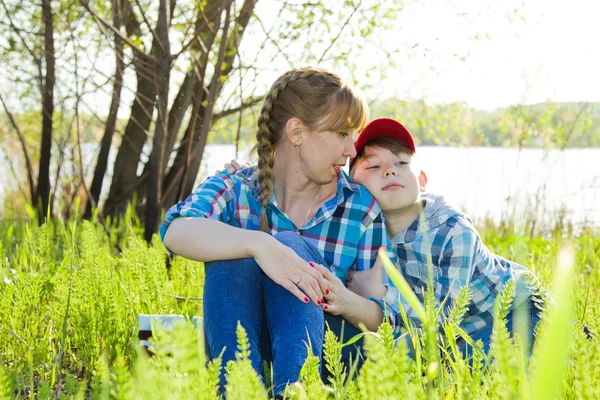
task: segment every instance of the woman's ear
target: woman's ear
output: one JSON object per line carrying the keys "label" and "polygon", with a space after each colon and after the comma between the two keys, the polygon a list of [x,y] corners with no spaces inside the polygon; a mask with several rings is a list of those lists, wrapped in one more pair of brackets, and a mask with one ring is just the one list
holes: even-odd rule
{"label": "woman's ear", "polygon": [[419,188],[421,192],[425,192],[426,190],[427,181],[427,177],[424,171],[422,170],[421,170],[418,178],[419,182]]}
{"label": "woman's ear", "polygon": [[286,122],[285,129],[285,134],[288,139],[294,146],[298,146],[302,145],[304,139],[306,127],[298,118],[292,117]]}

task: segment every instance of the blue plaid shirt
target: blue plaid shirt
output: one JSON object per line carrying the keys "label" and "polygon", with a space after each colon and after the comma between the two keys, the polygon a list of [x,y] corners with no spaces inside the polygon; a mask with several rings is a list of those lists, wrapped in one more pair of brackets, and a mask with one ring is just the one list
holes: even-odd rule
{"label": "blue plaid shirt", "polygon": [[[531,279],[536,279],[528,269],[492,253],[483,243],[471,220],[464,214],[448,205],[441,196],[427,194],[422,196],[425,204],[420,218],[414,221],[411,226],[391,239],[392,245],[396,250],[401,273],[423,304],[427,283],[429,261],[432,265],[436,300],[439,305],[448,296],[444,309],[453,307],[461,287],[467,285],[471,288],[472,296],[468,309],[461,324],[461,328],[470,334],[493,322],[493,311],[497,297],[508,280],[515,279],[515,295],[512,307],[520,306],[530,295],[530,286],[524,276],[530,274]],[[400,301],[408,316],[418,328],[420,322],[415,312],[404,299],[390,281],[387,294],[383,300],[388,306],[392,323],[399,334],[402,325],[399,308]]]}
{"label": "blue plaid shirt", "polygon": [[[342,171],[338,176],[337,195],[323,204],[312,219],[301,227],[297,227],[283,211],[278,208],[274,192],[271,197],[267,210],[270,234],[293,230],[307,239],[320,251],[329,267],[344,282],[349,270],[369,270],[375,262],[379,247],[389,245],[383,217],[379,206],[372,195],[363,187],[352,180]],[[160,229],[162,240],[171,222],[177,217],[202,217],[215,219],[235,227],[253,230],[258,230],[262,208],[258,199],[258,172],[256,167],[242,169],[232,176],[225,171],[219,175],[208,178],[185,200],[170,208]]]}

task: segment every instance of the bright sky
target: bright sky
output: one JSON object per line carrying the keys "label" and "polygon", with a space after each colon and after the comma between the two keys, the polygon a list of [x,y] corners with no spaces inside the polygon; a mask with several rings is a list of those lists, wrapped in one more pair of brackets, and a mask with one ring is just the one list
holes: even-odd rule
{"label": "bright sky", "polygon": [[[431,1],[419,6],[406,5],[407,15],[401,15],[403,27],[400,35],[413,34],[416,41],[421,38],[426,42],[416,48],[428,47],[432,52],[426,56],[418,55],[404,63],[402,71],[384,85],[386,94],[417,98],[425,97],[432,102],[466,101],[472,108],[491,109],[521,102],[536,103],[551,99],[557,101],[600,101],[600,25],[597,20],[600,15],[600,2],[593,0],[543,0],[507,1],[456,0],[454,7],[445,2]],[[453,54],[468,55],[463,63]],[[471,37],[478,31],[483,38],[477,41]],[[469,13],[463,17],[456,17],[457,11]],[[518,15],[514,14],[513,9],[518,9]],[[517,19],[520,14],[525,20]],[[486,33],[491,37],[485,40]]]}
{"label": "bright sky", "polygon": [[[465,100],[472,106],[479,108],[493,108],[523,101],[536,103],[548,99],[559,101],[600,101],[600,25],[597,20],[600,15],[600,2],[592,0],[551,1],[527,0],[522,8],[526,23],[515,23],[508,25],[505,18],[488,18],[491,40],[474,50],[474,54],[463,63],[453,63],[443,72],[432,78],[428,83],[432,97],[444,101]],[[510,30],[501,35],[504,27]],[[440,14],[435,17],[439,22]],[[461,0],[461,4],[469,1]],[[515,31],[510,31],[512,25]]]}
{"label": "bright sky", "polygon": [[[384,70],[388,61],[381,58],[380,47],[400,50],[392,55],[397,67],[387,69],[387,80],[370,82],[374,88],[365,92],[368,100],[384,97],[424,99],[429,103],[441,103],[464,101],[471,107],[489,110],[520,103],[536,103],[551,100],[563,102],[576,101],[600,101],[600,0],[406,0],[393,30],[384,37],[366,39],[374,45],[350,54],[359,61],[354,79],[366,79],[363,71],[375,66]],[[266,90],[279,75],[289,68],[287,61],[266,55],[258,62],[260,66],[274,70],[272,74],[261,76],[258,81]],[[272,25],[282,2],[281,0],[259,0],[256,10],[267,29]],[[245,37],[244,54],[253,57],[260,43],[250,28]],[[302,48],[295,50],[292,45],[285,49],[293,57],[302,52]],[[336,5],[342,0],[322,0]],[[364,4],[378,0],[362,0]]]}
{"label": "bright sky", "polygon": [[[600,0],[406,0],[395,24],[396,28],[384,37],[377,38],[383,47],[402,49],[393,55],[397,65],[396,69],[387,68],[387,80],[371,82],[373,89],[365,92],[368,101],[383,97],[396,97],[404,99],[424,99],[429,103],[444,103],[464,100],[470,107],[489,110],[519,103],[535,103],[547,100],[562,101],[600,101]],[[358,60],[359,69],[353,78],[367,80],[363,71],[373,66],[384,69],[388,61],[380,58],[379,45],[374,45],[351,55]],[[261,66],[273,71],[264,75],[255,82],[266,90],[279,75],[289,68],[288,63],[262,55]],[[267,28],[272,25],[283,0],[259,0],[255,10]],[[86,96],[86,102],[96,108],[98,114],[107,115],[111,94],[96,90]],[[261,31],[255,23],[246,35],[243,48],[247,57],[252,57],[253,46],[257,47],[263,40],[252,35],[252,29]],[[112,54],[97,60],[97,64],[109,77],[115,72]],[[120,116],[127,117],[133,97],[132,90],[123,90]],[[18,88],[0,84],[16,109]],[[183,75],[175,71],[172,77],[171,98],[176,94]],[[135,89],[135,76],[130,68],[125,77],[126,86]],[[343,0],[322,0],[336,5]],[[294,56],[296,51],[290,47],[286,51]],[[363,0],[363,4],[380,0]],[[173,38],[173,47],[180,45]],[[110,91],[113,85],[107,85],[105,90]],[[98,83],[106,81],[99,75]],[[186,63],[179,66],[185,69],[189,67]],[[2,71],[2,75],[8,75],[11,71]]]}
{"label": "bright sky", "polygon": [[[557,101],[600,101],[600,22],[600,0],[407,0],[396,24],[396,29],[383,39],[383,46],[391,48],[401,42],[403,51],[394,56],[398,66],[397,70],[389,70],[387,80],[375,84],[374,90],[366,93],[368,98],[396,96],[402,98],[424,98],[431,103],[465,101],[473,108],[492,109],[518,103],[538,103],[549,99]],[[256,10],[267,26],[270,18],[274,18],[281,2],[277,0],[260,0]],[[363,58],[365,69],[375,64],[379,56],[376,48],[363,50],[355,56]],[[283,63],[278,66],[282,73],[288,67]],[[270,83],[277,77],[274,73]]]}

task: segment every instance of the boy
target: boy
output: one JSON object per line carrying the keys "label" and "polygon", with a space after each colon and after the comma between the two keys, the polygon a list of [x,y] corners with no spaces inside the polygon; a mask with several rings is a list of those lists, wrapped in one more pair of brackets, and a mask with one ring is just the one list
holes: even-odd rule
{"label": "boy", "polygon": [[[380,118],[370,122],[360,134],[355,144],[357,156],[350,161],[350,172],[354,180],[367,188],[379,203],[385,216],[387,232],[397,253],[402,274],[422,303],[427,285],[429,262],[433,264],[433,276],[436,301],[439,305],[448,297],[444,308],[452,307],[462,286],[469,285],[472,295],[468,310],[460,326],[475,341],[482,339],[486,353],[491,340],[494,306],[497,298],[510,278],[515,281],[515,294],[511,310],[507,317],[507,327],[511,332],[515,308],[522,308],[527,311],[529,324],[529,337],[533,343],[535,325],[539,322],[540,313],[532,298],[543,294],[534,294],[529,283],[538,281],[528,269],[490,252],[484,244],[469,217],[445,202],[443,197],[425,193],[427,176],[411,162],[416,150],[412,136],[406,128],[393,119]],[[354,292],[363,296],[378,299],[387,307],[391,322],[398,332],[403,325],[400,315],[398,290],[391,285],[384,285],[384,272],[379,262],[373,269],[349,275],[348,286]],[[406,307],[409,318],[419,327],[419,320],[410,308]],[[463,339],[458,339],[459,348],[464,351],[466,345]]]}

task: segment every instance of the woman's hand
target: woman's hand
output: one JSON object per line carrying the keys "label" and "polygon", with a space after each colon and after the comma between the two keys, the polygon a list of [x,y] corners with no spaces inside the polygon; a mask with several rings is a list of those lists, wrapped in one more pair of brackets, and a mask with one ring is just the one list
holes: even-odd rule
{"label": "woman's hand", "polygon": [[285,245],[268,235],[264,235],[263,239],[269,241],[253,247],[253,256],[258,265],[269,278],[295,295],[297,298],[306,303],[312,300],[315,304],[320,306],[324,304],[324,298],[323,294],[327,289],[327,282],[320,272],[296,254],[293,249]]}
{"label": "woman's hand", "polygon": [[349,271],[347,280],[348,288],[353,292],[363,297],[372,297],[378,299],[383,299],[387,292],[387,288],[383,282],[383,265],[378,257],[375,264],[371,269],[364,271]]}
{"label": "woman's hand", "polygon": [[356,295],[346,288],[341,280],[327,268],[319,264],[314,264],[316,270],[327,280],[327,288],[324,297],[326,302],[323,306],[323,310],[333,315],[345,315],[349,313],[355,303]]}

